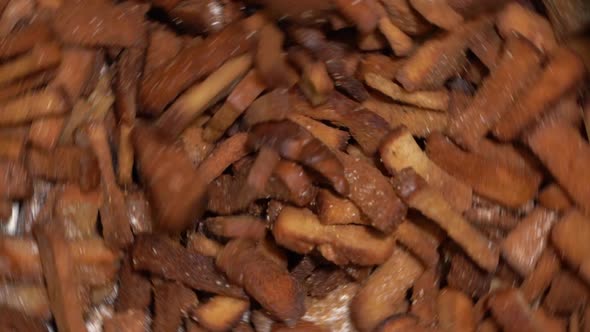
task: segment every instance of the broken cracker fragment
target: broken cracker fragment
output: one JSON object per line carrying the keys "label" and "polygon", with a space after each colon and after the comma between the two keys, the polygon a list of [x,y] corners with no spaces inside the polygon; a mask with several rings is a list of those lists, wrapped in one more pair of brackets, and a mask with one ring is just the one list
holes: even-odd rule
{"label": "broken cracker fragment", "polygon": [[569,195],[565,192],[563,188],[556,183],[551,183],[545,187],[540,191],[538,196],[539,204],[549,209],[555,210],[560,212],[565,211],[572,207],[573,204]]}
{"label": "broken cracker fragment", "polygon": [[312,105],[316,106],[325,102],[328,97],[334,90],[334,84],[327,71],[325,64],[312,58],[312,56],[304,49],[297,47],[292,47],[288,52],[288,59],[292,62],[301,70],[301,77],[299,83],[300,88]]}
{"label": "broken cracker fragment", "polygon": [[547,248],[540,257],[534,269],[523,281],[520,287],[523,296],[528,303],[533,303],[545,292],[554,276],[560,271],[561,266],[559,257],[552,248]]}
{"label": "broken cracker fragment", "polygon": [[488,300],[488,304],[493,316],[505,332],[526,332],[541,331],[543,330],[543,326],[540,321],[536,318],[528,304],[520,292],[517,289],[509,288],[504,290],[500,290],[492,294],[492,295]]}
{"label": "broken cracker fragment", "polygon": [[104,332],[116,332],[120,331],[133,332],[140,332],[144,331],[147,327],[147,318],[145,313],[141,311],[131,309],[123,312],[116,312],[113,316],[109,318],[104,321]]}
{"label": "broken cracker fragment", "polygon": [[479,266],[488,271],[495,271],[499,260],[499,250],[494,243],[489,240],[468,222],[457,212],[452,208],[442,194],[432,188],[417,174],[411,169],[407,168],[398,173],[395,182],[395,187],[398,193],[411,208],[415,208],[435,222],[448,233],[450,237],[462,247],[465,251]]}
{"label": "broken cracker fragment", "polygon": [[38,43],[50,40],[52,37],[51,31],[47,23],[42,21],[36,21],[6,36],[3,36],[0,40],[0,59],[7,59],[26,52],[33,48]]}
{"label": "broken cracker fragment", "polygon": [[348,224],[361,224],[366,222],[357,206],[351,200],[339,196],[326,189],[321,189],[318,194],[316,201],[318,209],[318,215],[321,223],[325,225]]}
{"label": "broken cracker fragment", "polygon": [[386,39],[394,53],[398,56],[407,56],[413,51],[414,47],[414,43],[411,38],[407,35],[399,28],[387,17],[380,17],[378,25],[379,31],[384,35]]}
{"label": "broken cracker fragment", "polygon": [[264,238],[266,231],[266,225],[263,220],[253,216],[243,215],[238,215],[234,216],[216,217],[209,218],[204,221],[205,228],[212,233],[217,236],[228,238],[247,238],[257,240]]}
{"label": "broken cracker fragment", "polygon": [[2,282],[0,285],[0,306],[5,306],[12,309],[34,318],[46,320],[52,318],[52,311],[50,307],[47,290],[44,285],[36,284],[29,284],[25,283],[19,284],[6,282]]}

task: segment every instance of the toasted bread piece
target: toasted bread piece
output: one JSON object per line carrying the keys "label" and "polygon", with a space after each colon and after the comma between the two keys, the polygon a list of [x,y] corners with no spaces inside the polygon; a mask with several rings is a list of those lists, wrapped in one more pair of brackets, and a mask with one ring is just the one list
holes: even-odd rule
{"label": "toasted bread piece", "polygon": [[456,28],[463,23],[463,17],[452,7],[445,1],[441,0],[409,0],[409,1],[413,8],[417,10],[424,18],[434,25],[446,30],[451,30]]}
{"label": "toasted bread piece", "polygon": [[541,52],[552,52],[557,46],[557,41],[551,25],[547,19],[518,3],[508,3],[498,15],[497,22],[498,31],[505,39],[514,34],[522,36],[538,48]]}
{"label": "toasted bread piece", "polygon": [[488,305],[497,323],[507,332],[514,332],[519,331],[523,332],[528,331],[536,331],[543,330],[544,325],[536,317],[521,293],[517,289],[509,288],[508,289],[500,290],[492,294],[492,295],[488,300]]}
{"label": "toasted bread piece", "polygon": [[321,223],[325,225],[348,224],[362,224],[366,222],[357,206],[351,201],[343,197],[340,197],[330,191],[331,190],[321,189],[318,194],[316,201],[318,208],[318,213]]}
{"label": "toasted bread piece", "polygon": [[561,268],[559,258],[553,250],[554,249],[547,248],[540,257],[535,268],[523,281],[520,288],[524,298],[530,303],[532,303],[540,297],[550,285],[551,281]]}
{"label": "toasted bread piece", "polygon": [[558,252],[564,259],[575,271],[579,270],[582,266],[587,266],[589,259],[587,254],[590,249],[590,243],[584,240],[590,236],[590,220],[579,212],[575,210],[571,210],[557,222],[551,231],[551,240]]}
{"label": "toasted bread piece", "polygon": [[436,269],[428,269],[416,280],[413,286],[410,311],[409,312],[417,317],[422,325],[427,326],[432,326],[437,323],[438,319],[437,314],[437,300],[439,291],[440,275]]}
{"label": "toasted bread piece", "polygon": [[560,212],[565,211],[572,207],[572,202],[567,193],[563,189],[563,188],[556,183],[551,183],[545,187],[540,191],[538,199],[540,204],[545,207],[549,209],[560,211]]}
{"label": "toasted bread piece", "polygon": [[207,230],[220,237],[233,238],[248,238],[256,240],[262,239],[266,233],[266,225],[263,220],[252,216],[244,215],[239,216],[215,217],[206,219],[204,223]]}
{"label": "toasted bread piece", "polygon": [[119,331],[136,332],[140,332],[144,331],[147,327],[147,318],[144,312],[136,310],[127,310],[127,311],[116,313],[110,318],[105,320],[103,328],[105,332],[115,332]]}
{"label": "toasted bread piece", "polygon": [[433,91],[420,91],[408,92],[398,85],[388,80],[377,74],[369,73],[364,78],[365,82],[371,87],[379,91],[393,99],[393,100],[423,108],[440,111],[447,111],[450,97],[447,90],[442,89]]}

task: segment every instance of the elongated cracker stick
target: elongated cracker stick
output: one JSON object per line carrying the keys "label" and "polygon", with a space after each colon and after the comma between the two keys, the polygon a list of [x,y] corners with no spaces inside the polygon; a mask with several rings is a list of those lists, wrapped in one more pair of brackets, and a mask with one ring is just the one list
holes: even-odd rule
{"label": "elongated cracker stick", "polygon": [[50,307],[60,331],[86,331],[83,314],[83,307],[79,294],[81,287],[80,281],[76,273],[71,273],[75,266],[71,252],[65,242],[63,230],[56,225],[45,225],[37,224],[34,228],[34,234],[38,244],[42,267],[47,286]]}
{"label": "elongated cracker stick", "polygon": [[43,285],[27,284],[22,284],[0,283],[0,305],[7,307],[32,317],[45,320],[52,318],[52,312],[50,308],[48,297],[47,290]]}
{"label": "elongated cracker stick", "polygon": [[449,32],[441,38],[432,39],[423,44],[408,60],[399,70],[396,75],[396,80],[401,83],[404,88],[409,91],[424,90],[431,90],[441,88],[447,79],[456,74],[462,67],[466,60],[466,50],[477,34],[485,31],[491,28],[493,21],[488,17],[483,17],[465,24],[453,31]]}
{"label": "elongated cracker stick", "polygon": [[22,79],[16,81],[0,89],[0,103],[3,103],[9,100],[38,88],[48,83],[54,78],[56,74],[55,70],[47,70],[42,72],[28,76]]}
{"label": "elongated cracker stick", "polygon": [[62,92],[54,89],[50,89],[28,94],[0,106],[0,125],[14,125],[29,122],[35,119],[51,115],[58,115],[68,111],[69,106]]}
{"label": "elongated cracker stick", "polygon": [[144,75],[151,75],[154,70],[172,60],[180,51],[183,46],[183,40],[174,33],[166,28],[156,25],[151,27],[149,36],[144,69]]}
{"label": "elongated cracker stick", "polygon": [[289,274],[287,269],[281,266],[257,250],[254,242],[250,240],[236,239],[227,244],[217,257],[216,264],[228,277],[231,281],[243,286],[247,293],[259,303],[262,307],[280,320],[293,325],[305,312],[304,298],[305,294],[299,283]]}
{"label": "elongated cracker stick", "polygon": [[572,207],[573,203],[563,188],[556,183],[551,183],[545,187],[540,191],[538,196],[539,204],[549,209],[555,210],[560,212],[565,211]]}
{"label": "elongated cracker stick", "polygon": [[133,127],[129,125],[125,124],[121,124],[119,128],[119,140],[118,155],[117,182],[123,186],[127,185],[131,185],[133,182],[132,176],[134,161],[134,154],[132,140],[132,133]]}
{"label": "elongated cracker stick", "polygon": [[152,115],[159,115],[168,104],[172,101],[183,91],[196,81],[208,75],[217,69],[230,58],[246,52],[254,45],[253,41],[259,28],[261,18],[255,15],[245,20],[234,23],[220,32],[212,35],[205,39],[202,43],[185,47],[171,61],[144,77],[140,89],[140,100],[145,112]]}
{"label": "elongated cracker stick", "polygon": [[0,59],[6,59],[24,53],[33,48],[36,44],[50,40],[52,36],[49,26],[44,22],[35,22],[7,36],[0,38]]}
{"label": "elongated cracker stick", "polygon": [[560,259],[559,258],[552,248],[547,248],[540,257],[534,269],[523,281],[520,287],[522,293],[527,302],[534,303],[546,290],[549,286],[553,278],[561,269]]}
{"label": "elongated cracker stick", "polygon": [[437,299],[437,310],[439,321],[439,326],[442,331],[447,332],[470,332],[475,331],[476,323],[474,319],[473,304],[470,298],[461,292],[450,288],[441,289]]}
{"label": "elongated cracker stick", "polygon": [[542,52],[552,52],[558,45],[551,24],[543,17],[517,3],[508,3],[499,14],[497,20],[497,27],[500,34],[506,39],[510,36],[516,34],[521,36],[529,41]]}
{"label": "elongated cracker stick", "polygon": [[236,201],[236,205],[241,206],[245,208],[260,196],[263,196],[267,187],[273,171],[280,161],[280,155],[273,149],[266,147],[262,147],[259,151],[244,181],[242,186],[234,198]]}
{"label": "elongated cracker stick", "polygon": [[521,169],[531,174],[535,178],[541,177],[540,165],[534,159],[534,158],[530,152],[521,148],[517,148],[510,144],[497,143],[489,139],[483,138],[485,139],[480,140],[478,145],[473,152],[492,161],[496,161],[509,167]]}
{"label": "elongated cracker stick", "polygon": [[92,1],[84,4],[73,2],[67,2],[57,10],[53,22],[53,26],[56,34],[64,43],[87,46],[115,46],[124,47],[145,46],[146,40],[146,30],[143,21],[143,17],[146,9],[137,4],[125,4],[115,5],[100,1]]}
{"label": "elongated cracker stick", "polygon": [[17,79],[26,77],[27,75],[55,67],[61,62],[61,51],[59,45],[54,42],[44,42],[38,44],[29,52],[13,60],[6,62],[0,66],[0,85],[5,85]]}
{"label": "elongated cracker stick", "polygon": [[517,225],[517,227],[510,232],[500,245],[502,256],[514,270],[523,276],[529,275],[534,269],[547,244],[550,231],[557,218],[556,214],[542,208],[538,208],[533,211]]}
{"label": "elongated cracker stick", "polygon": [[38,148],[49,150],[53,149],[59,141],[65,122],[65,118],[62,116],[58,116],[54,117],[48,117],[39,119],[33,122],[30,128],[27,140],[28,143]]}
{"label": "elongated cracker stick", "polygon": [[502,59],[497,67],[485,81],[475,96],[471,104],[462,112],[451,119],[449,127],[447,131],[456,142],[466,148],[473,149],[481,138],[494,126],[509,109],[517,96],[521,93],[523,89],[531,83],[532,79],[540,69],[540,63],[542,58],[532,46],[526,41],[515,38],[510,38],[507,43]]}
{"label": "elongated cracker stick", "polygon": [[440,274],[434,269],[428,269],[414,282],[410,310],[409,312],[417,317],[424,326],[432,326],[437,323],[436,303],[439,291]]}
{"label": "elongated cracker stick", "polygon": [[373,331],[375,327],[385,319],[393,314],[400,313],[396,310],[399,303],[405,300],[406,292],[414,283],[423,272],[425,270],[417,259],[400,247],[395,247],[389,259],[375,270],[355,295],[350,306],[351,313],[350,314],[356,328],[360,331]]}
{"label": "elongated cracker stick", "polygon": [[303,115],[297,114],[288,114],[288,119],[303,127],[311,133],[315,137],[324,143],[324,144],[333,149],[343,150],[347,146],[350,135],[346,132],[326,125]]}
{"label": "elongated cracker stick", "polygon": [[425,181],[417,174],[412,170],[407,168],[398,174],[395,185],[397,191],[410,207],[417,209],[426,216],[430,218],[445,230],[451,238],[461,246],[465,251],[479,266],[488,271],[495,271],[499,258],[499,249],[489,240],[476,229],[467,222],[464,218],[451,207],[442,194],[427,185]]}
{"label": "elongated cracker stick", "polygon": [[360,225],[322,225],[318,217],[308,210],[286,207],[281,211],[273,229],[273,234],[277,243],[298,253],[307,254],[317,247],[326,259],[330,260],[339,265],[343,265],[351,263],[362,265],[377,265],[385,262],[393,250],[394,236],[385,236]]}
{"label": "elongated cracker stick", "polygon": [[299,83],[300,88],[312,105],[316,106],[325,102],[334,89],[334,84],[328,73],[327,69],[324,63],[319,61],[314,60],[310,54],[305,49],[296,47],[292,47],[288,53],[289,60],[295,64],[301,71],[301,77]]}
{"label": "elongated cracker stick", "polygon": [[427,137],[430,133],[443,131],[447,127],[449,115],[444,112],[432,111],[415,107],[383,102],[372,98],[362,103],[368,110],[378,115],[387,121],[390,128],[395,128],[403,125],[407,127],[413,135],[420,137]]}
{"label": "elongated cracker stick", "polygon": [[404,56],[409,55],[414,48],[414,44],[411,38],[407,35],[391,21],[389,17],[381,17],[379,20],[378,27],[381,32],[387,40],[391,48],[397,56]]}
{"label": "elongated cracker stick", "polygon": [[427,144],[427,155],[440,167],[453,176],[471,186],[476,193],[515,208],[525,203],[533,198],[541,181],[541,174],[531,174],[525,169],[510,167],[500,163],[491,161],[478,155],[463,151],[443,136],[439,134],[434,134],[429,137]]}
{"label": "elongated cracker stick", "polygon": [[422,263],[428,268],[436,267],[439,261],[438,247],[439,243],[431,238],[428,233],[410,221],[406,221],[400,224],[395,233],[397,242],[404,246],[409,251],[419,258]]}
{"label": "elongated cracker stick", "polygon": [[409,1],[413,8],[417,11],[427,20],[434,25],[446,30],[451,30],[457,27],[463,23],[463,17],[458,13],[448,4],[446,0],[409,0]]}
{"label": "elongated cracker stick", "polygon": [[229,93],[228,89],[247,72],[252,63],[252,59],[250,55],[243,55],[227,62],[221,67],[202,82],[186,91],[157,121],[156,125],[166,137],[175,138],[198,116],[210,105],[213,100]]}
{"label": "elongated cracker stick", "polygon": [[50,84],[53,86],[60,87],[64,89],[71,101],[78,99],[85,90],[97,65],[99,55],[96,51],[85,49],[70,47],[64,49],[62,52],[62,60],[57,72],[56,79]]}
{"label": "elongated cracker stick", "polygon": [[394,100],[428,109],[442,111],[447,111],[450,97],[446,90],[430,91],[422,91],[408,92],[395,83],[388,80],[377,74],[367,74],[364,79],[369,86],[377,90],[390,97]]}
{"label": "elongated cracker stick", "polygon": [[286,60],[282,53],[282,46],[284,42],[284,33],[273,24],[269,23],[264,26],[260,31],[259,39],[255,57],[256,70],[268,87],[275,88],[283,88],[287,89],[293,86],[298,80],[298,76],[294,70]]}
{"label": "elongated cracker stick", "polygon": [[225,27],[233,21],[239,19],[241,16],[240,6],[230,2],[226,3],[217,1],[181,1],[167,12],[171,19],[180,23],[183,28],[200,33],[208,33],[217,32]]}
{"label": "elongated cracker stick", "polygon": [[133,236],[131,231],[129,218],[125,204],[125,200],[122,192],[118,186],[112,164],[112,159],[106,129],[104,123],[94,123],[86,128],[85,132],[88,137],[90,144],[98,162],[101,174],[101,185],[103,193],[103,201],[100,209],[101,221],[103,228],[103,235],[108,245],[114,248],[124,248],[133,241]]}
{"label": "elongated cracker stick", "polygon": [[198,306],[192,313],[202,326],[212,331],[226,331],[236,325],[244,313],[248,310],[249,306],[248,301],[222,296],[215,296],[207,302]]}
{"label": "elongated cracker stick", "polygon": [[461,291],[469,296],[481,299],[487,295],[491,287],[492,281],[492,275],[478,267],[472,260],[463,253],[458,251],[452,254],[451,261],[451,266],[447,276],[447,286]]}
{"label": "elongated cracker stick", "polygon": [[433,29],[432,25],[427,21],[412,8],[408,0],[381,0],[392,22],[410,36],[418,36],[423,35],[429,32]]}
{"label": "elongated cracker stick", "polygon": [[553,105],[565,94],[573,89],[583,78],[585,73],[583,64],[575,53],[566,48],[557,48],[554,53],[550,54],[551,59],[540,78],[533,85],[528,91],[524,92],[516,102],[513,108],[505,113],[501,118],[493,130],[493,134],[500,139],[506,141],[515,139],[524,129],[532,124],[545,111]]}
{"label": "elongated cracker stick", "polygon": [[393,175],[410,166],[434,188],[438,190],[447,198],[454,208],[461,212],[466,210],[471,206],[472,196],[472,192],[471,188],[450,175],[430,160],[418,145],[407,128],[402,127],[395,130],[385,138],[381,147],[380,152],[381,160],[391,174]]}
{"label": "elongated cracker stick", "polygon": [[142,70],[144,59],[144,55],[142,49],[131,48],[123,51],[119,58],[115,90],[115,107],[119,120],[131,126],[136,116],[138,105],[138,88],[140,76],[142,75]]}
{"label": "elongated cracker stick", "polygon": [[573,200],[585,213],[590,213],[590,187],[580,180],[585,178],[586,170],[586,166],[590,161],[590,145],[583,139],[575,128],[563,123],[557,123],[537,130],[528,138],[528,143],[532,150],[541,160],[554,176],[559,184],[566,190]]}
{"label": "elongated cracker stick", "polygon": [[225,132],[256,98],[266,89],[266,85],[262,81],[255,70],[251,70],[236,86],[229,95],[225,103],[220,109],[216,111],[212,118],[205,124],[205,128],[203,134],[204,139],[210,142],[218,140]]}

